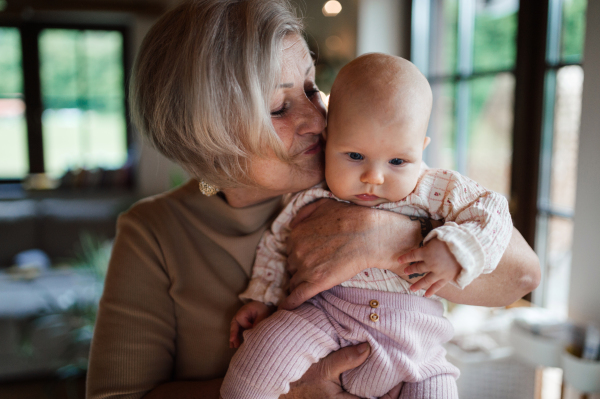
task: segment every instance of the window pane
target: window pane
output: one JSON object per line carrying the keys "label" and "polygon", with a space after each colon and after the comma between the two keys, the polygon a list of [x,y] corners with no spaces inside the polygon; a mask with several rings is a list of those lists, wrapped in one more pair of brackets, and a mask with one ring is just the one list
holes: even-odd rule
{"label": "window pane", "polygon": [[122,55],[123,44],[121,33],[112,31],[86,31],[47,29],[40,33],[40,58],[42,94],[44,109],[42,117],[46,171],[51,175],[60,177],[67,169],[104,167],[108,169],[121,167],[125,162],[127,156],[126,139],[126,126],[124,106],[124,79]]}
{"label": "window pane", "polygon": [[513,104],[515,80],[511,73],[502,73],[494,76],[474,79],[470,82],[471,96],[469,115],[468,160],[467,175],[484,186],[508,197],[510,193],[510,179],[512,155]]}
{"label": "window pane", "polygon": [[575,204],[579,128],[580,123],[583,77],[583,68],[577,64],[559,69],[556,78],[556,91],[554,117],[554,131],[551,176],[551,190],[550,195],[552,206],[573,211]]}
{"label": "window pane", "polygon": [[25,116],[25,104],[23,100],[22,60],[20,34],[18,28],[0,28],[0,152],[0,179],[20,179],[26,176],[29,169],[28,165],[27,134]]}
{"label": "window pane", "polygon": [[429,76],[448,76],[456,73],[457,67],[457,43],[458,21],[458,0],[440,0],[432,2],[431,42],[432,44]]}
{"label": "window pane", "polygon": [[473,66],[475,72],[494,70],[510,69],[514,68],[516,59],[516,39],[518,20],[518,8],[519,2],[512,0],[499,0],[501,1],[487,2],[479,1],[475,21],[473,57]]}
{"label": "window pane", "polygon": [[587,0],[563,0],[563,7],[561,45],[561,59],[565,62],[582,62],[585,31],[585,19],[587,4]]}
{"label": "window pane", "polygon": [[544,291],[544,306],[555,311],[559,314],[566,316],[567,312],[568,296],[570,276],[571,254],[573,231],[573,220],[557,217],[550,217],[548,220],[547,241],[546,246],[547,250],[545,258],[547,276]]}
{"label": "window pane", "polygon": [[426,148],[424,158],[428,166],[437,168],[456,169],[456,149],[455,142],[456,120],[455,97],[456,99],[456,85],[453,83],[446,82],[432,84],[433,100],[433,106],[429,124],[428,135],[431,139],[431,144]]}

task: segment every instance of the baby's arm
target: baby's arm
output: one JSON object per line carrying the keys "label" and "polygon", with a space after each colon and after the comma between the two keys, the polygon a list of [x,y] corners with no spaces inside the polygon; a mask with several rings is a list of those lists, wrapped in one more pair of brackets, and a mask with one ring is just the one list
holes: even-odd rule
{"label": "baby's arm", "polygon": [[252,276],[247,289],[238,297],[247,303],[239,309],[231,322],[230,335],[230,347],[236,348],[240,346],[243,331],[252,328],[262,320],[269,316],[275,311],[277,306],[286,296],[289,285],[289,276],[286,271],[287,257],[287,250],[286,241],[291,230],[290,225],[291,221],[301,208],[319,198],[329,197],[329,192],[319,188],[313,188],[299,194],[288,204],[272,224],[270,229],[264,233],[257,247],[257,252],[252,271]]}
{"label": "baby's arm", "polygon": [[444,226],[435,229],[425,238],[423,247],[399,257],[400,264],[420,262],[411,266],[411,272],[428,273],[410,288],[414,291],[427,288],[426,296],[431,296],[450,281],[462,289],[482,273],[489,273],[495,269],[510,240],[512,232],[512,224],[506,199],[500,194],[487,190],[475,182],[455,172],[443,170],[429,170],[417,189],[418,198],[434,218],[446,220]]}

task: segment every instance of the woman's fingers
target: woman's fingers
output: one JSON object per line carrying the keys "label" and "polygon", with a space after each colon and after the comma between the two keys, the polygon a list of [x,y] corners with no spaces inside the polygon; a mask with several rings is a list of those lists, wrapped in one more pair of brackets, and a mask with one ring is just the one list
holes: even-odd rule
{"label": "woman's fingers", "polygon": [[366,360],[370,353],[370,345],[366,342],[358,345],[346,347],[333,352],[323,359],[319,364],[319,370],[323,379],[339,383],[341,374],[346,371],[350,370],[359,366]]}
{"label": "woman's fingers", "polygon": [[327,289],[322,289],[309,282],[302,282],[292,290],[290,294],[279,306],[280,309],[291,310],[295,309],[307,300],[311,298],[321,292]]}
{"label": "woman's fingers", "polygon": [[313,364],[299,380],[291,383],[289,393],[278,398],[282,399],[359,399],[359,398],[344,391],[341,385],[340,375],[346,371],[359,366],[366,360],[370,352],[370,347],[368,343],[343,348],[331,353],[327,356],[318,362]]}

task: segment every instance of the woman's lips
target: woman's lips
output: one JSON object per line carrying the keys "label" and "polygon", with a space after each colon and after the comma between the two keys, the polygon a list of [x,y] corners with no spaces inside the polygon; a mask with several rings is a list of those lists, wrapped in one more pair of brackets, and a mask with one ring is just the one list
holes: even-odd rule
{"label": "woman's lips", "polygon": [[366,201],[373,201],[379,199],[379,197],[375,195],[365,194],[361,194],[356,196],[359,200]]}
{"label": "woman's lips", "polygon": [[321,150],[321,141],[319,140],[314,144],[304,151],[304,155],[305,154],[309,155],[319,153]]}

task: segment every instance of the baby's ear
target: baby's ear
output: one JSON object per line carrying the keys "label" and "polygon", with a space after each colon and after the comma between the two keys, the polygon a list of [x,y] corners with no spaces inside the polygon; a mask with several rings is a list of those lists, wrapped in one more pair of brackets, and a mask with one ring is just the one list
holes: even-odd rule
{"label": "baby's ear", "polygon": [[424,151],[428,145],[429,145],[431,141],[430,137],[428,137],[426,136],[424,140],[423,149]]}

